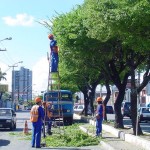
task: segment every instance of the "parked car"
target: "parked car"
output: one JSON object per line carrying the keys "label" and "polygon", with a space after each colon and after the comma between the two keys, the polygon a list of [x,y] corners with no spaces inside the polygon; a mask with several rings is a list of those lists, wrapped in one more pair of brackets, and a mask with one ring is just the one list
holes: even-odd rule
{"label": "parked car", "polygon": [[106,106],[106,114],[113,114],[114,112],[113,107],[111,106]]}
{"label": "parked car", "polygon": [[131,117],[131,102],[122,102],[121,111],[121,112],[123,116],[124,118],[124,116]]}
{"label": "parked car", "polygon": [[140,107],[138,111],[139,117],[139,122],[143,121],[147,121],[145,122],[150,121],[150,107]]}
{"label": "parked car", "polygon": [[31,107],[26,107],[26,110],[31,110]]}
{"label": "parked car", "polygon": [[[84,105],[82,104],[77,104],[79,105],[75,105],[74,108],[74,113],[79,114],[83,111],[84,107]],[[90,107],[88,107],[87,115],[88,113],[88,115],[92,115],[92,113]]]}
{"label": "parked car", "polygon": [[78,104],[80,105],[75,105],[74,108],[74,113],[79,114],[83,111],[84,107],[84,105],[82,105]]}
{"label": "parked car", "polygon": [[150,107],[150,103],[146,105],[148,106],[146,107]]}
{"label": "parked car", "polygon": [[10,130],[16,129],[16,115],[15,111],[11,108],[0,108],[0,128],[10,128]]}

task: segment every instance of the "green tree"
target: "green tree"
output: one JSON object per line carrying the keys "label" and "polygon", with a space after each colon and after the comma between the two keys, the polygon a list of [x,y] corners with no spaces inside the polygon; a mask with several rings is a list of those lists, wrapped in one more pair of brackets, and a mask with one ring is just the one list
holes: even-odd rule
{"label": "green tree", "polygon": [[[93,87],[93,93],[95,85],[99,82],[104,83],[108,86],[108,92],[110,93],[109,89],[108,84],[112,83],[116,85],[119,91],[119,94],[115,102],[115,128],[123,128],[123,118],[121,112],[121,104],[124,98],[125,91],[127,82],[129,76],[131,76],[132,82],[132,90],[137,89],[138,92],[144,87],[149,80],[149,63],[150,57],[149,48],[150,44],[149,39],[149,21],[150,17],[149,16],[150,6],[148,0],[141,0],[140,2],[136,0],[132,1],[106,0],[85,0],[85,2],[82,6],[78,6],[77,8],[66,14],[59,15],[52,21],[53,25],[51,29],[47,23],[47,26],[55,35],[57,39],[60,50],[59,57],[60,55],[60,66],[62,67],[62,75],[68,75],[63,79],[67,78],[85,94],[85,98],[87,103],[94,101],[89,99],[88,93],[91,87]],[[139,88],[135,87],[135,76],[132,72],[142,66],[143,68],[147,67],[144,81]],[[137,92],[132,98],[131,102],[132,104],[131,108],[132,110],[132,122],[134,134],[135,134],[135,119],[136,113],[135,109],[137,108],[136,104],[136,100]],[[139,128],[139,134],[141,134],[141,129]],[[93,100],[93,95],[89,98]],[[96,84],[92,85],[92,83],[96,82]],[[68,73],[63,73],[65,71]],[[144,18],[144,21],[141,20]]]}
{"label": "green tree", "polygon": [[[81,13],[81,9],[80,7],[76,10],[72,11],[72,12],[65,15],[60,15],[62,16],[57,17],[53,23],[53,29],[54,33],[57,37],[57,40],[59,44],[60,50],[59,57],[60,55],[60,63],[62,68],[65,68],[65,72],[66,70],[70,76],[71,73],[71,79],[75,84],[76,82],[78,88],[82,91],[84,95],[86,109],[90,101],[90,103],[93,110],[93,102],[95,93],[95,89],[99,81],[97,72],[97,68],[95,67],[95,63],[97,63],[99,59],[95,57],[91,57],[92,54],[97,52],[95,51],[97,48],[100,42],[94,39],[86,37],[86,28],[83,27],[83,17]],[[60,75],[61,73],[61,67],[60,69]],[[91,91],[89,96],[89,91]],[[90,45],[89,47],[89,43],[91,43]]]}
{"label": "green tree", "polygon": [[[0,81],[5,80],[6,80],[6,76],[5,78],[6,74],[7,73],[3,73],[0,68]],[[0,100],[1,100],[3,93],[3,91],[0,91]]]}
{"label": "green tree", "polygon": [[[135,82],[135,76],[133,75],[133,71],[138,68],[142,64],[148,64],[149,60],[149,30],[150,15],[149,10],[149,1],[144,0],[139,2],[140,1],[118,1],[112,0],[114,1],[104,0],[98,1],[86,0],[86,9],[87,19],[85,24],[88,29],[88,34],[92,37],[100,40],[101,41],[106,42],[113,38],[112,48],[109,49],[110,54],[114,55],[109,61],[107,58],[107,69],[110,73],[110,76],[114,83],[117,87],[119,91],[119,94],[116,100],[115,105],[116,118],[115,127],[123,127],[122,117],[120,109],[121,105],[123,99],[127,81],[129,75],[132,75],[133,82]],[[132,106],[131,106],[133,118],[132,116],[132,122],[134,134],[135,134],[135,119],[136,113],[135,109],[137,108],[136,103],[136,97],[132,95],[131,99]],[[135,90],[135,85],[131,87]],[[138,133],[141,134],[140,127]],[[147,73],[147,82],[149,77]],[[134,64],[130,64],[133,60]],[[144,17],[144,22],[143,20]],[[145,84],[146,86],[146,81]]]}
{"label": "green tree", "polygon": [[7,73],[3,73],[0,68],[0,81],[5,80],[6,80],[6,76],[5,78],[6,74]]}

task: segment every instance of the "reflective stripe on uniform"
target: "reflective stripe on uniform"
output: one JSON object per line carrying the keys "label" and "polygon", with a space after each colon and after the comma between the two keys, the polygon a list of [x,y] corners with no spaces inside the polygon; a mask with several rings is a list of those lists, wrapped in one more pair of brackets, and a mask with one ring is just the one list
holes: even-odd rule
{"label": "reflective stripe on uniform", "polygon": [[34,105],[31,110],[30,113],[30,121],[33,122],[37,122],[39,114],[38,111],[39,106],[38,105]]}

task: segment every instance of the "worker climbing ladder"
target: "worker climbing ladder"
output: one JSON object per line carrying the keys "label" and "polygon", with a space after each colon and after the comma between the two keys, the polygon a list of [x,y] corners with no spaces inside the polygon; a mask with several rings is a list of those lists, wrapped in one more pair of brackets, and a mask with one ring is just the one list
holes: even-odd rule
{"label": "worker climbing ladder", "polygon": [[[47,93],[54,93],[55,91],[55,94],[50,95],[53,96],[45,99],[47,99],[46,101],[50,100],[52,104],[53,110],[53,126],[56,127],[56,126],[59,127],[59,131],[60,135],[63,131],[64,134],[64,129],[63,112],[61,98],[60,81],[58,66],[58,47],[56,46],[51,47],[50,45],[51,52],[49,53],[51,54],[47,53],[47,58],[49,63],[49,67],[48,80]],[[52,40],[53,39],[53,35],[49,35],[52,36]],[[55,40],[54,42],[54,43],[56,44]],[[57,95],[56,93],[57,91]],[[52,44],[52,41],[51,42]]]}

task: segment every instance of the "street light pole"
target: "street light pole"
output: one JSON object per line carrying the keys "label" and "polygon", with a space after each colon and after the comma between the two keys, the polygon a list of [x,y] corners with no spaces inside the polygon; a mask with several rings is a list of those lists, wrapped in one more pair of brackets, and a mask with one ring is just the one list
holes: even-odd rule
{"label": "street light pole", "polygon": [[[10,38],[7,38],[0,40],[0,42],[6,40],[12,40],[12,37],[8,37]],[[6,47],[5,49],[0,49],[0,51],[6,51]]]}
{"label": "street light pole", "polygon": [[10,38],[5,38],[1,40],[0,41],[0,42],[6,40],[12,40],[12,37],[8,37]]}
{"label": "street light pole", "polygon": [[12,108],[13,106],[16,111],[15,105],[14,98],[14,69],[16,66],[17,68],[19,63],[23,63],[23,61],[20,61],[16,63],[11,66],[8,66],[13,68],[12,71]]}

